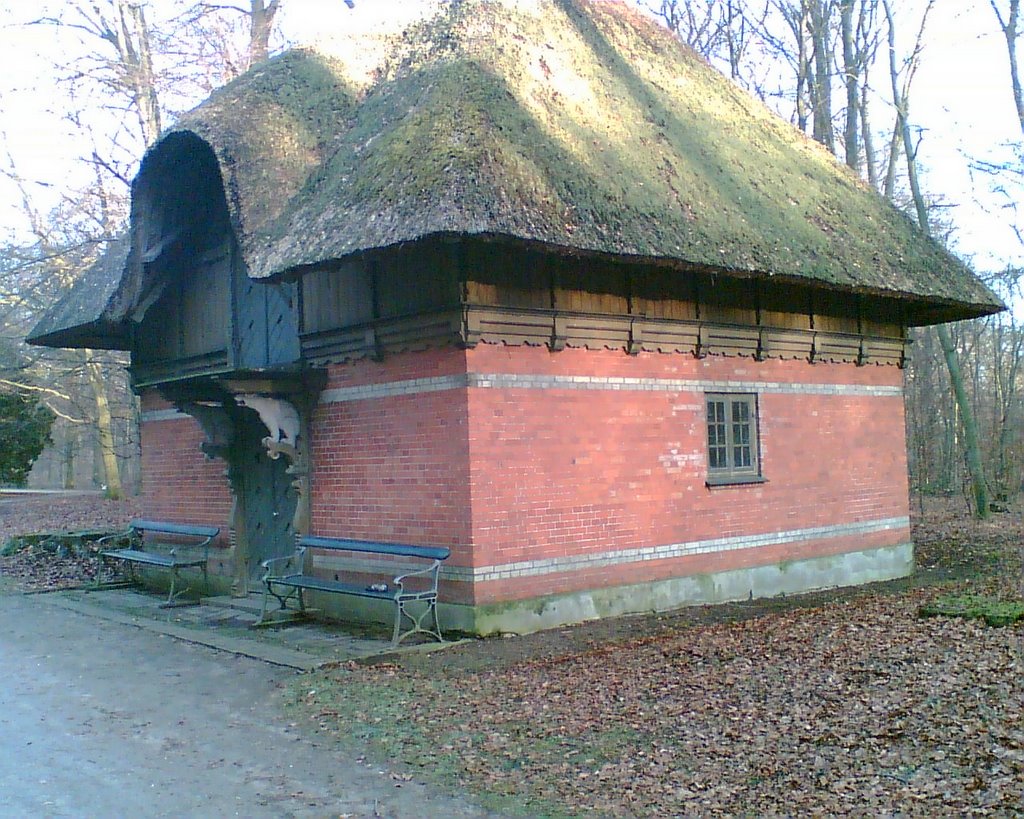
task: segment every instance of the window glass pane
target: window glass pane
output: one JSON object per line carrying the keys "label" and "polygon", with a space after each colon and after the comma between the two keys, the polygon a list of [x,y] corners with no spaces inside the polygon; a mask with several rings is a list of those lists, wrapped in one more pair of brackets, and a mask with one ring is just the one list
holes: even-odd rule
{"label": "window glass pane", "polygon": [[708,437],[708,468],[717,472],[719,476],[742,473],[747,476],[758,471],[756,452],[758,431],[755,396],[751,394],[720,395],[708,394],[706,398]]}
{"label": "window glass pane", "polygon": [[726,433],[725,413],[726,405],[724,401],[707,400],[709,469],[723,469],[728,467],[728,453]]}

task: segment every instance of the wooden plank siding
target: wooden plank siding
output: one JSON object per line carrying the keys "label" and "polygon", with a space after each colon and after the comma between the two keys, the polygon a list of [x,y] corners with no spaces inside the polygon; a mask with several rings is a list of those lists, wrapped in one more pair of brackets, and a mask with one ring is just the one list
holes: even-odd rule
{"label": "wooden plank siding", "polygon": [[234,270],[234,324],[237,329],[234,335],[234,363],[238,369],[247,370],[263,369],[286,365],[299,361],[301,356],[298,332],[298,287],[294,282],[266,283],[252,280],[239,263]]}
{"label": "wooden plank siding", "polygon": [[219,361],[226,360],[231,326],[229,297],[231,254],[228,245],[222,244],[197,256],[194,269],[169,271],[154,279],[159,283],[163,278],[163,292],[148,309],[135,333],[134,360],[136,369],[157,369],[174,374],[178,361],[182,373],[193,370],[193,363],[204,360]]}
{"label": "wooden plank siding", "polygon": [[157,384],[191,377],[221,375],[232,371],[265,369],[291,365],[299,361],[301,355],[298,331],[298,285],[292,282],[264,283],[249,278],[229,237],[222,242],[197,256],[194,268],[163,270],[154,279],[162,282],[163,292],[148,310],[135,334],[132,371],[137,384]]}
{"label": "wooden plank siding", "polygon": [[612,348],[635,354],[640,351],[903,365],[905,333],[899,317],[888,304],[786,284],[608,262],[579,257],[564,258],[488,242],[437,241],[398,248],[303,277],[303,356],[312,366],[445,344],[544,345],[556,351],[565,347]]}
{"label": "wooden plank siding", "polygon": [[454,310],[397,319],[387,319],[336,330],[302,335],[302,351],[305,362],[313,367],[363,358],[380,358],[385,354],[433,348],[461,342],[460,330],[463,326],[463,312]]}

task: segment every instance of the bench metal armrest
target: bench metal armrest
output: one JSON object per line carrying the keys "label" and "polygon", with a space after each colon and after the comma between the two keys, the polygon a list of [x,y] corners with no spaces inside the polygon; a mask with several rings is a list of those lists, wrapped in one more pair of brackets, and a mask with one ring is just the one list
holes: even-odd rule
{"label": "bench metal armrest", "polygon": [[293,561],[299,561],[301,566],[302,557],[305,551],[304,547],[299,547],[293,554],[276,558],[272,558],[262,561],[260,565],[264,568],[265,572],[262,580],[270,579],[281,574],[279,570],[276,574],[271,571],[272,567],[278,564],[287,564]]}
{"label": "bench metal armrest", "polygon": [[393,581],[399,588],[399,594],[403,589],[403,581],[407,578],[411,577],[433,575],[432,590],[436,593],[438,584],[438,572],[441,564],[441,560],[435,560],[430,566],[420,570],[410,571],[395,577]]}
{"label": "bench metal armrest", "polygon": [[124,538],[131,539],[137,536],[136,530],[130,528],[125,530],[107,535],[96,540],[94,544],[99,550],[105,542]]}
{"label": "bench metal armrest", "polygon": [[203,549],[205,554],[208,560],[210,547],[214,539],[215,535],[209,536],[194,548]]}

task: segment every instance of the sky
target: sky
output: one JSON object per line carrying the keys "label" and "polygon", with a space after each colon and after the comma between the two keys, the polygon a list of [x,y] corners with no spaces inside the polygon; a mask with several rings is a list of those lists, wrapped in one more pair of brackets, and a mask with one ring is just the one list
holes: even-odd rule
{"label": "sky", "polygon": [[[970,174],[972,160],[1008,157],[1007,145],[1022,139],[1014,114],[1005,44],[987,0],[938,0],[929,23],[927,47],[911,93],[911,119],[920,129],[919,158],[925,192],[947,204],[943,217],[954,222],[953,248],[982,271],[995,271],[1010,265],[1024,265],[1024,248],[1011,229],[1003,201],[990,195],[988,179]],[[5,71],[0,72],[0,169],[8,167],[8,153],[21,174],[29,179],[28,193],[46,206],[55,202],[64,184],[87,184],[82,163],[76,161],[90,148],[62,115],[63,90],[52,82],[52,62],[77,48],[74,38],[56,36],[51,27],[22,25],[46,6],[47,0],[0,0],[0,52],[5,55]],[[329,31],[344,31],[355,37],[414,18],[422,2],[436,4],[440,0],[357,0],[351,11],[339,0],[284,0],[278,21],[283,35],[290,42],[311,41]],[[27,228],[17,187],[0,176],[0,241],[24,240]],[[898,51],[908,47],[919,0],[900,0],[896,5],[905,42],[897,43]],[[873,114],[880,120],[893,114],[880,97]],[[881,70],[875,72],[874,82],[886,89],[888,78]]]}
{"label": "sky", "polygon": [[923,128],[918,156],[924,169],[926,191],[939,194],[953,206],[948,215],[957,225],[955,246],[963,254],[974,258],[979,269],[999,269],[1009,264],[1024,265],[1024,248],[1010,227],[1007,213],[1001,207],[1005,200],[988,195],[989,179],[969,173],[972,162],[981,159],[1004,159],[1011,155],[1006,146],[1021,141],[1020,124],[1016,121],[1005,42],[989,3],[940,0],[929,23],[928,44],[911,91],[910,120]]}

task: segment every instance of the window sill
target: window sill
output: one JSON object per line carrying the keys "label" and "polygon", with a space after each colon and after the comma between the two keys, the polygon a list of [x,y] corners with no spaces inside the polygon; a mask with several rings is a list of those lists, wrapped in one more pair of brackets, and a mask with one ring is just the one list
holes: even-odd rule
{"label": "window sill", "polygon": [[725,475],[721,476],[708,476],[704,484],[709,488],[713,488],[754,484],[762,484],[767,482],[767,479],[762,476],[748,476]]}

